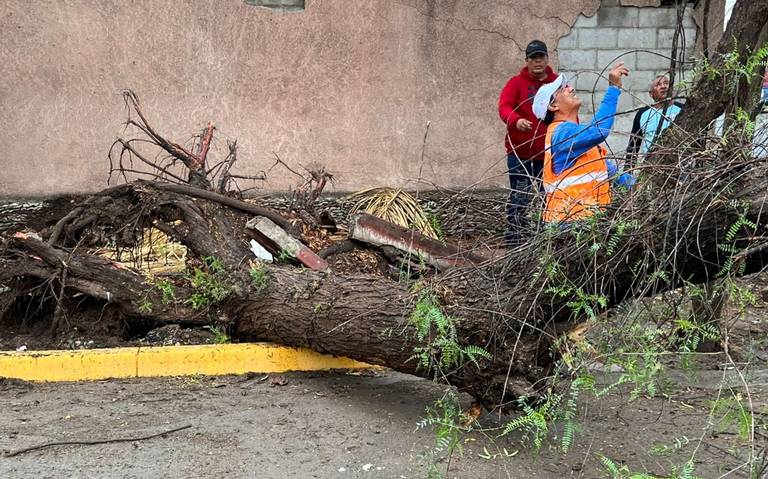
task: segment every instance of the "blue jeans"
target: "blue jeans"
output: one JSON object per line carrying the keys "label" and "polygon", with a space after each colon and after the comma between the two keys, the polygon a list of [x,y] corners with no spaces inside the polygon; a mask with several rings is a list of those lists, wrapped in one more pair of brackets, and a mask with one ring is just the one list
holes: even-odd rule
{"label": "blue jeans", "polygon": [[525,230],[528,226],[528,220],[526,214],[528,206],[535,193],[532,189],[532,185],[536,185],[537,190],[541,188],[541,176],[543,168],[543,161],[539,160],[520,159],[513,152],[507,155],[507,161],[510,186],[510,191],[507,204],[507,232],[505,236],[506,247],[513,247],[523,243],[528,239]]}

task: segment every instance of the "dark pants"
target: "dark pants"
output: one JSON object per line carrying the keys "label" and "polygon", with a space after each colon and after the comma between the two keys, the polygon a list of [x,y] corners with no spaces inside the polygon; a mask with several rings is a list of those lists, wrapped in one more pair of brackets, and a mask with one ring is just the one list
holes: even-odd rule
{"label": "dark pants", "polygon": [[537,160],[520,159],[513,152],[507,155],[510,190],[507,206],[507,231],[505,239],[507,247],[513,247],[523,243],[527,240],[526,229],[529,223],[526,216],[527,208],[535,192],[531,186],[536,184],[536,190],[541,190],[541,177],[543,166],[543,161]]}

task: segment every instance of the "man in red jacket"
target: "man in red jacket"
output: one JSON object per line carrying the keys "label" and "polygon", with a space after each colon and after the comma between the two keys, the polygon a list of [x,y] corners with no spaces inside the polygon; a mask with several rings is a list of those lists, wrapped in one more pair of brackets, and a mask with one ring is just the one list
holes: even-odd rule
{"label": "man in red jacket", "polygon": [[506,237],[507,246],[515,246],[525,241],[521,231],[528,225],[525,216],[527,206],[530,201],[533,181],[542,177],[544,143],[547,126],[536,118],[532,111],[532,101],[540,87],[555,80],[557,76],[548,64],[548,52],[546,44],[539,40],[533,40],[526,47],[526,66],[506,83],[500,95],[498,106],[501,119],[507,126],[505,143],[510,184],[511,189],[507,205],[507,215],[508,229]]}

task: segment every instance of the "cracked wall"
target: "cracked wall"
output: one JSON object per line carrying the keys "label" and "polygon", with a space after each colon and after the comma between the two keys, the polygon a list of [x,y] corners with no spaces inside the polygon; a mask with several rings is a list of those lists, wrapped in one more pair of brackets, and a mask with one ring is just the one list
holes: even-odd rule
{"label": "cracked wall", "polygon": [[[154,126],[176,141],[184,141],[213,119],[221,137],[238,138],[240,175],[271,167],[274,152],[293,165],[320,161],[336,174],[335,189],[342,191],[382,185],[411,187],[436,185],[451,187],[506,185],[503,125],[496,116],[499,90],[523,66],[522,48],[535,36],[554,48],[575,22],[594,17],[600,6],[599,0],[356,0],[352,9],[348,0],[306,0],[303,11],[287,12],[255,7],[242,0],[197,0],[193,4],[169,0],[103,1],[7,0],[0,3],[0,57],[5,73],[0,77],[1,127],[0,196],[34,196],[97,190],[105,185],[107,174],[106,152],[121,132],[126,113],[119,93],[124,87],[136,90]],[[295,185],[295,178],[273,169],[265,188],[280,191]],[[594,66],[573,63],[566,66],[580,71]],[[268,0],[280,7],[295,0]],[[426,123],[430,126],[421,162]]]}

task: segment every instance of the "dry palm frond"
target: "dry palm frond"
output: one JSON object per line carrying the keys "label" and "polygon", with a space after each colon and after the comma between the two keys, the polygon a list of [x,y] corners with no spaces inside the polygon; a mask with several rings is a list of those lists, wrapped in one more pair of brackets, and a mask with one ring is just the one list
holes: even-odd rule
{"label": "dry palm frond", "polygon": [[131,249],[101,248],[94,253],[112,260],[131,265],[148,275],[160,273],[167,273],[184,271],[186,264],[187,248],[181,244],[173,242],[165,233],[155,228],[145,228],[142,233],[141,241]]}
{"label": "dry palm frond", "polygon": [[361,210],[365,212],[404,227],[416,229],[426,236],[437,239],[438,235],[417,200],[411,195],[399,189],[383,187],[366,189],[352,194],[348,197],[357,200],[351,212],[354,213]]}

